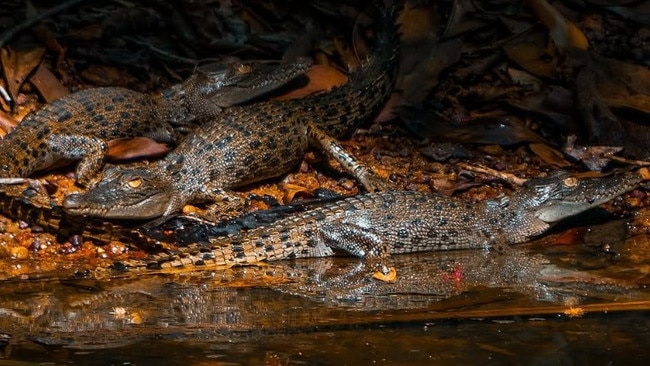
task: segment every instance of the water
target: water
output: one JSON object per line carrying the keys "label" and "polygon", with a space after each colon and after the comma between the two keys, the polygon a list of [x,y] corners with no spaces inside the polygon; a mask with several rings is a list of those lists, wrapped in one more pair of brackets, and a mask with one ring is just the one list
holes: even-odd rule
{"label": "water", "polygon": [[7,280],[0,288],[0,364],[16,365],[43,363],[50,365],[230,365],[268,364],[273,365],[333,365],[384,364],[390,365],[449,364],[638,364],[646,361],[650,348],[650,293],[647,289],[648,237],[641,236],[618,242],[610,240],[606,251],[601,244],[549,245],[547,240],[504,252],[465,251],[395,256],[392,261],[399,274],[396,284],[370,280],[358,259],[344,258],[284,261],[257,266],[191,273],[151,274],[119,274],[107,279],[77,278],[66,275],[28,280]]}

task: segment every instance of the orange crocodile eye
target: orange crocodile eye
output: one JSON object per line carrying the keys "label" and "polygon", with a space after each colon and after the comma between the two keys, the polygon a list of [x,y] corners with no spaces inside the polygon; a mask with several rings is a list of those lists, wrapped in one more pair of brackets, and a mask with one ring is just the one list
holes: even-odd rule
{"label": "orange crocodile eye", "polygon": [[577,185],[578,183],[578,179],[574,177],[567,177],[569,178],[565,178],[563,182],[565,186],[569,187],[573,187]]}
{"label": "orange crocodile eye", "polygon": [[249,65],[242,64],[237,67],[237,72],[240,74],[247,74],[251,72],[252,72],[252,67]]}
{"label": "orange crocodile eye", "polygon": [[131,188],[135,188],[133,189],[140,187],[142,183],[142,179],[138,177],[132,179],[125,183]]}

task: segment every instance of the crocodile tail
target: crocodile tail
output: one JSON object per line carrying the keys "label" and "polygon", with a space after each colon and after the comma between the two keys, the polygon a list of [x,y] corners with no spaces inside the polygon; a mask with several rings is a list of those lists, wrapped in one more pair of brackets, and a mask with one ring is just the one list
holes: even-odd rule
{"label": "crocodile tail", "polygon": [[398,68],[400,48],[400,32],[396,20],[402,7],[399,1],[387,8],[379,5],[380,1],[376,1],[373,7],[378,20],[378,29],[374,51],[361,67],[352,74],[347,83],[326,94],[316,95],[311,108],[315,112],[316,122],[334,137],[340,137],[351,134],[362,122],[367,121],[377,115],[387,101],[392,91]]}

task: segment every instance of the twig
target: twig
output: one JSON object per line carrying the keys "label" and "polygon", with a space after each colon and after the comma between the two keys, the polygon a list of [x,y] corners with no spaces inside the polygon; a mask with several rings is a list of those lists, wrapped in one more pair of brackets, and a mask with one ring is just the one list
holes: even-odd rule
{"label": "twig", "polygon": [[462,168],[471,171],[479,173],[491,175],[503,180],[513,185],[522,186],[528,179],[520,178],[512,174],[498,171],[487,167],[479,166],[474,166],[460,162],[457,165]]}
{"label": "twig", "polygon": [[0,49],[8,42],[12,39],[19,33],[29,28],[35,24],[40,22],[45,19],[50,17],[66,9],[76,5],[86,0],[69,0],[56,6],[25,20],[14,27],[10,29],[3,33],[0,37]]}
{"label": "twig", "polygon": [[0,185],[11,185],[18,184],[29,183],[30,186],[39,186],[47,184],[47,181],[45,181],[41,179],[19,178],[0,178]]}
{"label": "twig", "polygon": [[641,160],[626,159],[626,158],[621,157],[613,155],[608,155],[604,158],[608,159],[628,164],[632,165],[641,166],[650,166],[650,162]]}

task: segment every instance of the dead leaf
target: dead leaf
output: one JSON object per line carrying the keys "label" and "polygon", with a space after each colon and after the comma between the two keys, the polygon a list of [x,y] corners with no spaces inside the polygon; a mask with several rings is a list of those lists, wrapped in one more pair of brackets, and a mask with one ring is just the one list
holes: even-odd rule
{"label": "dead leaf", "polygon": [[45,48],[36,48],[25,50],[16,51],[9,47],[0,50],[0,60],[2,63],[3,70],[8,91],[11,97],[14,101],[17,99],[18,93],[25,80],[40,63],[45,52]]}
{"label": "dead leaf", "polygon": [[532,143],[528,145],[532,151],[544,161],[549,164],[553,165],[557,167],[564,168],[573,165],[565,159],[563,154],[559,151],[551,147],[546,144],[540,143]]}
{"label": "dead leaf", "polygon": [[401,93],[394,92],[390,95],[389,99],[383,107],[379,114],[375,118],[375,122],[381,123],[390,121],[398,117],[395,111],[397,106],[401,99]]}
{"label": "dead leaf", "polygon": [[441,27],[441,20],[436,11],[435,7],[431,5],[424,5],[416,6],[408,2],[405,5],[403,10],[398,17],[397,24],[400,24],[401,40],[406,43],[417,43],[425,41],[431,36],[433,31]]}
{"label": "dead leaf", "polygon": [[531,42],[523,42],[511,43],[504,45],[503,49],[507,56],[511,60],[527,71],[539,77],[555,78],[557,68],[556,59],[553,57],[549,57],[546,49],[538,44],[535,39],[529,38]]}
{"label": "dead leaf", "polygon": [[34,74],[30,77],[30,81],[36,88],[46,102],[49,103],[62,97],[70,93],[68,89],[58,80],[50,70],[41,63]]}
{"label": "dead leaf", "polygon": [[473,1],[469,0],[459,0],[453,2],[453,7],[444,34],[446,38],[453,38],[456,36],[466,33],[471,32],[484,27],[486,23],[475,16],[477,9]]}
{"label": "dead leaf", "polygon": [[[33,25],[30,29],[33,34],[37,36],[42,43],[49,49],[55,52],[62,58],[64,54],[65,50],[63,48],[58,42],[56,38],[56,35],[45,23],[41,22],[40,23]],[[38,17],[39,15],[37,9],[33,5],[31,1],[26,1],[26,13],[28,19]]]}
{"label": "dead leaf", "polygon": [[17,126],[18,122],[10,115],[1,110],[0,111],[0,134],[3,136]]}
{"label": "dead leaf", "polygon": [[598,89],[606,104],[611,107],[620,107],[633,109],[646,114],[650,114],[650,70],[646,67],[636,65],[626,62],[595,56],[593,67],[597,67],[604,72],[599,75],[597,82]]}
{"label": "dead leaf", "polygon": [[273,98],[275,100],[285,100],[301,98],[314,93],[323,91],[327,91],[336,86],[344,84],[347,80],[347,76],[337,69],[333,67],[324,65],[313,65],[308,71],[309,83],[304,87],[289,92],[280,96]]}
{"label": "dead leaf", "polygon": [[567,138],[567,142],[564,150],[567,155],[583,163],[589,170],[596,171],[601,171],[611,160],[611,156],[619,152],[624,148],[620,147],[600,146],[583,146],[575,145],[576,136],[572,135]]}
{"label": "dead leaf", "polygon": [[108,141],[109,150],[108,157],[112,160],[123,160],[147,157],[158,157],[163,156],[172,150],[164,145],[158,143],[153,140],[146,137],[136,137],[131,139],[117,139]]}
{"label": "dead leaf", "polygon": [[584,50],[588,49],[589,45],[588,39],[580,29],[573,23],[568,20],[545,0],[527,0],[526,3],[533,11],[541,22],[549,28],[550,35],[558,48],[565,50],[572,47]]}
{"label": "dead leaf", "polygon": [[514,94],[508,98],[507,103],[530,114],[534,114],[541,116],[550,121],[556,126],[560,126],[568,130],[575,130],[574,125],[574,120],[572,114],[574,107],[573,101],[574,99],[573,93],[569,90],[560,86],[554,85],[545,85],[543,89],[536,93],[520,95]]}
{"label": "dead leaf", "polygon": [[283,202],[286,204],[291,202],[298,196],[302,198],[308,198],[313,197],[313,191],[301,185],[294,184],[290,183],[282,183],[282,189],[286,192],[284,193]]}
{"label": "dead leaf", "polygon": [[401,67],[402,69],[402,74],[396,82],[396,89],[403,90],[400,105],[421,105],[427,98],[430,90],[438,84],[438,77],[440,73],[451,65],[457,63],[460,59],[461,55],[468,47],[460,40],[455,38],[440,42],[430,42],[418,46],[417,48],[405,49]]}

